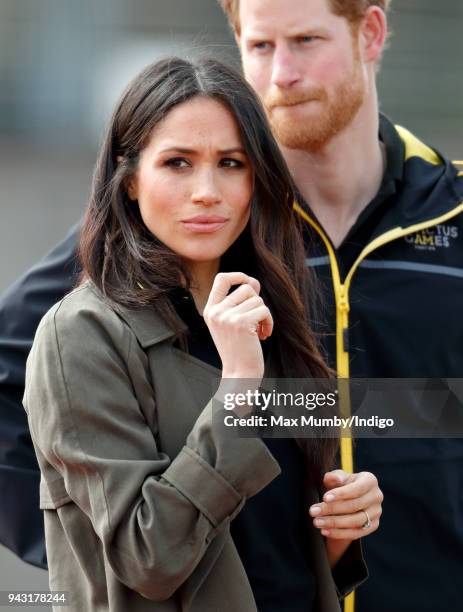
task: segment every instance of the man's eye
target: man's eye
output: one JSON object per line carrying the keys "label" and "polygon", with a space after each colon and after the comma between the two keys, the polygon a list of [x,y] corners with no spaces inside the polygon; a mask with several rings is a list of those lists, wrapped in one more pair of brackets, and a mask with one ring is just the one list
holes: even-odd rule
{"label": "man's eye", "polygon": [[174,157],[176,158],[171,158],[167,160],[164,162],[166,166],[176,168],[182,168],[189,167],[189,162],[184,158],[178,157]]}
{"label": "man's eye", "polygon": [[232,168],[243,168],[245,164],[241,161],[236,159],[230,158],[225,158],[220,161],[220,165],[221,167]]}
{"label": "man's eye", "polygon": [[319,37],[313,36],[308,35],[306,36],[302,36],[297,39],[297,42],[299,42],[303,44],[306,43],[311,43],[315,41]]}
{"label": "man's eye", "polygon": [[262,42],[257,42],[252,45],[253,49],[260,50],[267,50],[270,46],[270,44],[269,43],[265,41],[260,41]]}

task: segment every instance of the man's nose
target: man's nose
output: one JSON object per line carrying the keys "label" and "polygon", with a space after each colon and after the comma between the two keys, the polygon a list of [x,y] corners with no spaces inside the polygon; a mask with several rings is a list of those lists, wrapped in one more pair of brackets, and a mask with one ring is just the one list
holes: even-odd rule
{"label": "man's nose", "polygon": [[296,65],[296,61],[290,49],[285,45],[276,45],[273,56],[272,67],[272,84],[280,88],[289,88],[300,80],[300,74]]}
{"label": "man's nose", "polygon": [[192,202],[196,203],[209,205],[217,203],[221,201],[221,194],[217,184],[217,180],[213,169],[206,169],[198,172],[195,182],[192,194]]}

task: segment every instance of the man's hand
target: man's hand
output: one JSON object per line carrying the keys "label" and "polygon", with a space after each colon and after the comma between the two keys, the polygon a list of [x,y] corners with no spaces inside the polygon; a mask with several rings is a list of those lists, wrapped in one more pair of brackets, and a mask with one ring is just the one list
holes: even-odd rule
{"label": "man's hand", "polygon": [[383,494],[378,485],[377,479],[371,472],[363,472],[350,474],[341,469],[337,469],[325,474],[323,482],[327,490],[323,497],[323,501],[310,507],[310,515],[314,518],[313,523],[327,539],[326,544],[331,567],[333,567],[353,540],[358,539],[375,531],[379,525],[379,521],[382,511]]}

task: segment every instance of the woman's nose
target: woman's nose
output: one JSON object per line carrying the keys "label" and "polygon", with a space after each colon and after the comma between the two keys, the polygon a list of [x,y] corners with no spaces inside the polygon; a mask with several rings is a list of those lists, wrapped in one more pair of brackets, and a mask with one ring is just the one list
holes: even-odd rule
{"label": "woman's nose", "polygon": [[192,192],[192,202],[209,205],[217,203],[221,201],[221,194],[218,188],[215,176],[213,170],[209,170],[198,173]]}

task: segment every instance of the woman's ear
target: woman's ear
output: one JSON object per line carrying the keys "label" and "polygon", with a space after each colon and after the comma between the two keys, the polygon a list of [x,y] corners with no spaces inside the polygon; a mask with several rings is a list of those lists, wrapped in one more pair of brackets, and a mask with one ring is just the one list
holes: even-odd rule
{"label": "woman's ear", "polygon": [[360,34],[362,42],[362,46],[363,58],[366,63],[373,62],[379,62],[384,49],[388,28],[386,15],[382,9],[377,6],[370,6],[367,10],[360,26]]}
{"label": "woman's ear", "polygon": [[132,177],[127,177],[124,181],[128,196],[131,201],[136,201],[138,198],[138,191],[136,185],[136,177],[134,176],[130,176]]}
{"label": "woman's ear", "polygon": [[[139,198],[137,196],[136,181],[136,176],[132,174],[132,176],[124,178],[123,181],[124,186],[127,192],[128,196],[131,201],[135,201]],[[116,159],[119,165],[122,163],[124,159],[123,156],[118,155]]]}

